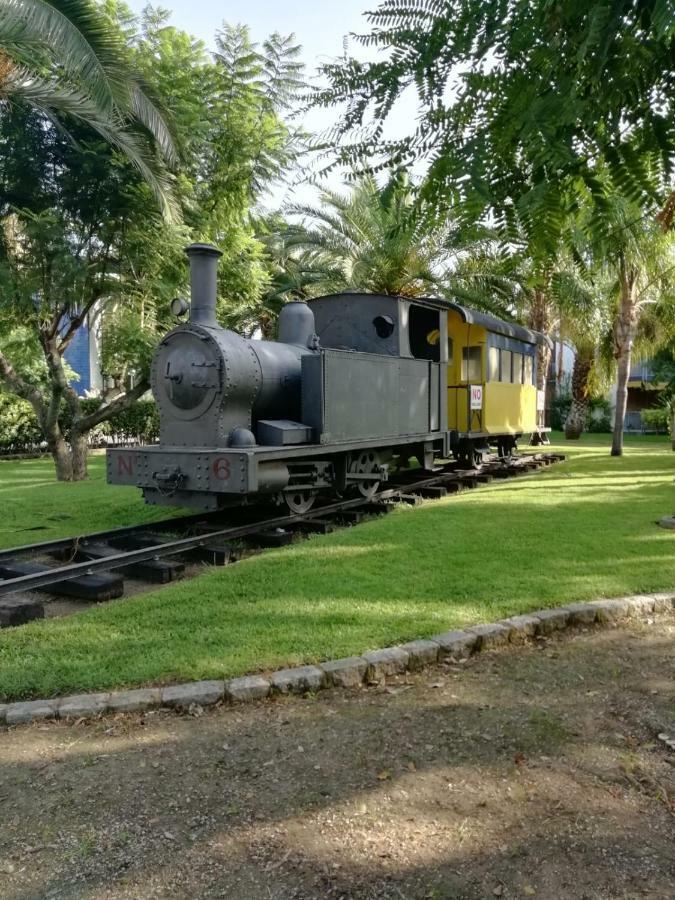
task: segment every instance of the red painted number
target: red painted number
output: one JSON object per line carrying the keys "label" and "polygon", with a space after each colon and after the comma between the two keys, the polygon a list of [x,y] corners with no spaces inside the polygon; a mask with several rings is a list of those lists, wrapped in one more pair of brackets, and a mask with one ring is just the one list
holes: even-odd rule
{"label": "red painted number", "polygon": [[133,475],[134,464],[133,457],[129,456],[118,455],[118,475]]}
{"label": "red painted number", "polygon": [[221,457],[214,460],[212,467],[214,478],[225,481],[230,479],[230,463],[228,459]]}

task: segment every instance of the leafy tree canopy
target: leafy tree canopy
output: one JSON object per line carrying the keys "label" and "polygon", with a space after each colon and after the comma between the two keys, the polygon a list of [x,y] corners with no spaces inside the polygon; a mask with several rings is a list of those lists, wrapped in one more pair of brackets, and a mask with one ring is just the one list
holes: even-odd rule
{"label": "leafy tree canopy", "polygon": [[[201,43],[167,24],[167,13],[150,9],[139,20],[122,4],[109,0],[104,7],[130,65],[173,114],[177,147],[187,160],[176,175],[174,193],[181,224],[163,218],[147,182],[118,146],[102,139],[101,132],[83,118],[73,117],[67,134],[44,109],[22,98],[0,109],[0,319],[5,329],[28,328],[30,354],[16,352],[16,342],[0,349],[0,376],[6,389],[31,402],[63,478],[82,477],[87,460],[81,446],[87,431],[147,391],[149,362],[158,335],[169,328],[168,301],[187,286],[187,265],[182,249],[191,240],[210,240],[225,250],[220,268],[221,304],[230,308],[258,296],[267,282],[262,245],[254,235],[250,211],[270,182],[281,174],[297,151],[300,137],[285,119],[301,76],[294,41],[274,35],[260,48],[251,43],[247,29],[224,27],[217,37],[218,53],[211,58]],[[134,384],[107,406],[87,413],[72,387],[63,354],[84,322],[103,332],[103,357],[107,372],[122,381],[132,375]],[[72,466],[67,457],[66,440],[77,453]]]}
{"label": "leafy tree canopy", "polygon": [[[566,216],[586,194],[602,203],[606,186],[597,174],[601,163],[611,187],[642,206],[663,202],[672,176],[675,153],[675,0],[616,0],[404,0],[385,0],[368,17],[373,30],[358,39],[364,47],[382,51],[380,59],[366,63],[350,57],[324,67],[330,86],[316,95],[318,104],[344,103],[343,116],[333,136],[340,140],[339,161],[352,166],[363,161],[402,164],[423,158],[429,165],[428,190],[441,209],[454,204],[473,222],[491,210],[497,223],[512,233],[523,227],[531,240],[555,242]],[[415,132],[396,140],[382,140],[383,125],[397,101],[408,91],[417,92],[420,114]]]}
{"label": "leafy tree canopy", "polygon": [[[128,47],[115,19],[93,0],[4,0],[0,7],[0,95],[2,107],[17,103],[34,110],[64,129],[78,123],[92,129],[133,164],[153,191],[168,218],[175,214],[170,178],[165,165],[174,166],[178,160],[172,134],[163,112],[132,62]],[[115,4],[108,7],[114,12]]]}

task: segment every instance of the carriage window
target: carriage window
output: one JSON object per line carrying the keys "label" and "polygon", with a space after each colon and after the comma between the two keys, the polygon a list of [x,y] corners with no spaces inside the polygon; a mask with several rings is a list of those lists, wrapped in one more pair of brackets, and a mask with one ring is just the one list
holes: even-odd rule
{"label": "carriage window", "polygon": [[481,346],[463,347],[461,375],[461,380],[465,382],[478,383],[482,382],[482,371]]}
{"label": "carriage window", "polygon": [[440,322],[439,311],[416,305],[411,305],[409,313],[409,336],[410,350],[413,357],[420,359],[425,359],[436,362],[440,362]]}
{"label": "carriage window", "polygon": [[534,382],[534,368],[533,363],[534,361],[532,356],[526,355],[524,358],[523,383],[531,386]]}
{"label": "carriage window", "polygon": [[500,366],[500,350],[496,347],[490,347],[488,351],[488,360],[489,366],[488,381],[499,381],[500,373],[499,364]]}
{"label": "carriage window", "polygon": [[513,382],[517,384],[522,384],[523,382],[522,378],[523,370],[523,357],[521,353],[513,352],[513,361],[512,365],[513,369]]}
{"label": "carriage window", "polygon": [[511,351],[502,349],[501,352],[500,381],[510,383],[512,379],[511,375],[512,353]]}

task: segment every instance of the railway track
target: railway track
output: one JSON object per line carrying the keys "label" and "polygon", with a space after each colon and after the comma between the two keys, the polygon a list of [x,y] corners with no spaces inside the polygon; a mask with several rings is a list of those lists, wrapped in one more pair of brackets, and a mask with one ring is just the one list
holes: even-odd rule
{"label": "railway track", "polygon": [[223,518],[228,512],[192,515],[79,536],[26,545],[0,551],[0,627],[18,625],[45,615],[44,604],[50,600],[32,592],[92,602],[100,602],[121,597],[125,591],[125,578],[152,584],[166,584],[184,575],[187,561],[224,565],[257,550],[291,543],[300,534],[329,532],[339,525],[356,524],[365,516],[386,514],[396,502],[414,503],[477,487],[496,479],[512,478],[565,459],[564,455],[551,453],[523,454],[509,463],[498,461],[488,463],[477,470],[461,470],[453,463],[420,478],[420,470],[398,472],[371,499],[353,498],[315,506],[306,513],[269,516],[263,508],[248,507],[235,510],[239,521],[226,523]]}

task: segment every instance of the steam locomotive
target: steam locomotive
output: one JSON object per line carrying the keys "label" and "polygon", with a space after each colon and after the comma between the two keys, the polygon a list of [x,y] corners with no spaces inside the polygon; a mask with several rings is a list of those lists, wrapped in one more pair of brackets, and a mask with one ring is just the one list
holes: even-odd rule
{"label": "steam locomotive", "polygon": [[[416,458],[424,469],[432,469],[436,459],[454,457],[467,466],[479,465],[493,449],[508,456],[523,433],[537,431],[537,347],[549,339],[538,333],[441,299],[348,293],[289,303],[280,311],[277,341],[248,339],[219,325],[216,319],[217,247],[199,243],[186,248],[190,264],[191,299],[188,321],[171,330],[159,343],[152,365],[151,386],[160,414],[159,444],[134,448],[110,448],[107,455],[107,482],[140,487],[147,503],[213,510],[269,495],[299,515],[309,510],[319,493],[372,497],[393,467]],[[178,316],[188,311],[185,301],[175,301],[171,308]]]}

